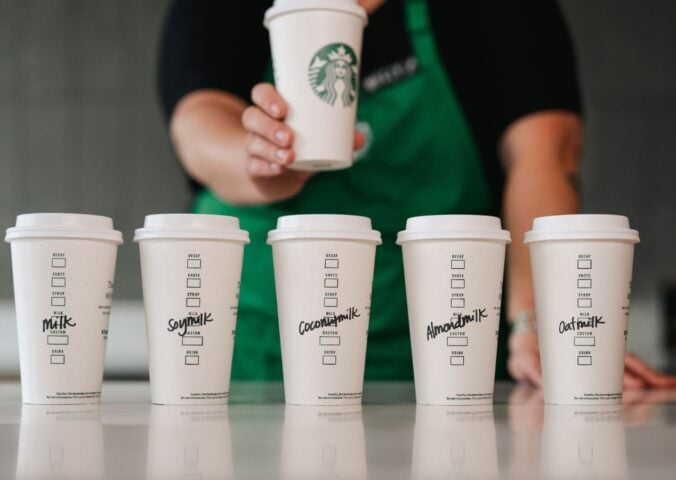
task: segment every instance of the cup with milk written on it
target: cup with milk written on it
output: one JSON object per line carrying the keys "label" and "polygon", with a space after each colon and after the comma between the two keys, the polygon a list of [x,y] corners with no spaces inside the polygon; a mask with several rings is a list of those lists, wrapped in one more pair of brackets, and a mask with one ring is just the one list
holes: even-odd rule
{"label": "cup with milk written on it", "polygon": [[135,239],[140,245],[142,279],[148,343],[149,368],[152,402],[158,404],[226,404],[229,396],[230,374],[233,350],[244,245],[249,241],[248,233],[240,229],[238,218],[214,215],[166,214],[147,216],[143,228],[137,229]]}
{"label": "cup with milk written on it", "polygon": [[114,230],[112,219],[93,215],[53,213],[19,214],[15,227],[8,229],[5,240],[11,244],[21,377],[22,399],[24,403],[41,404],[83,404],[100,402],[102,379],[112,296],[117,248],[122,242],[122,233]]}

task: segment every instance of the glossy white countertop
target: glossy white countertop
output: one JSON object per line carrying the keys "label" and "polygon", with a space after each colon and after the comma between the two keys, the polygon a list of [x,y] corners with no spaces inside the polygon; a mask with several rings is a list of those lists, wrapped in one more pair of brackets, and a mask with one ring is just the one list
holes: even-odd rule
{"label": "glossy white countertop", "polygon": [[622,407],[567,407],[543,406],[541,392],[504,383],[496,387],[496,405],[485,407],[416,407],[411,383],[367,383],[363,407],[284,407],[281,383],[233,384],[230,406],[176,407],[150,405],[147,382],[105,382],[102,406],[21,406],[19,386],[16,382],[0,383],[0,479],[47,479],[174,479],[187,480],[228,479],[448,479],[523,478],[676,479],[676,391],[627,392]]}

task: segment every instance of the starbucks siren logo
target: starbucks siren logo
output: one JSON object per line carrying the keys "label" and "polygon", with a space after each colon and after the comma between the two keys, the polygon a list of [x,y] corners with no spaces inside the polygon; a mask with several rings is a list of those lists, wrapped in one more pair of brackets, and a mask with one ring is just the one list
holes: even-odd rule
{"label": "starbucks siren logo", "polygon": [[333,106],[340,96],[343,107],[348,107],[356,100],[358,72],[357,57],[350,46],[340,43],[334,43],[325,46],[314,55],[309,66],[309,81],[313,90],[321,100]]}

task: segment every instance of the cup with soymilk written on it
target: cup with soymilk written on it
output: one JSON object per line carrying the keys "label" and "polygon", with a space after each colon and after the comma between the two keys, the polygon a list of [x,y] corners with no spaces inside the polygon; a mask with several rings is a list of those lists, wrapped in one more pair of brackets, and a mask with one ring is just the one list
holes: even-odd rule
{"label": "cup with soymilk written on it", "polygon": [[143,228],[136,230],[135,239],[140,245],[143,292],[146,317],[150,379],[152,402],[158,404],[220,404],[228,402],[230,377],[244,245],[249,242],[248,232],[240,230],[238,218],[215,215],[167,214],[147,216]]}

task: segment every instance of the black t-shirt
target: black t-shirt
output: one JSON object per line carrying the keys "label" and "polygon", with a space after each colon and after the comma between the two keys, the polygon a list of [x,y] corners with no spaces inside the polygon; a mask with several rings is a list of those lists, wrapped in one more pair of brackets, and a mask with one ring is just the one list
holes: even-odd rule
{"label": "black t-shirt", "polygon": [[[477,145],[493,195],[493,213],[499,214],[504,176],[498,161],[497,147],[501,135],[512,122],[532,112],[556,109],[580,113],[581,107],[573,48],[562,14],[554,0],[427,0],[438,49],[460,102]],[[273,3],[269,0],[251,0],[232,2],[221,0],[175,0],[168,13],[162,38],[159,67],[159,86],[164,113],[168,119],[179,100],[190,92],[201,89],[222,89],[249,101],[251,88],[262,79],[270,63],[269,38],[262,24],[264,12]],[[413,56],[404,19],[404,0],[388,0],[370,16],[364,36],[361,73],[362,95],[373,95],[397,78],[391,73],[406,70],[399,67]]]}

